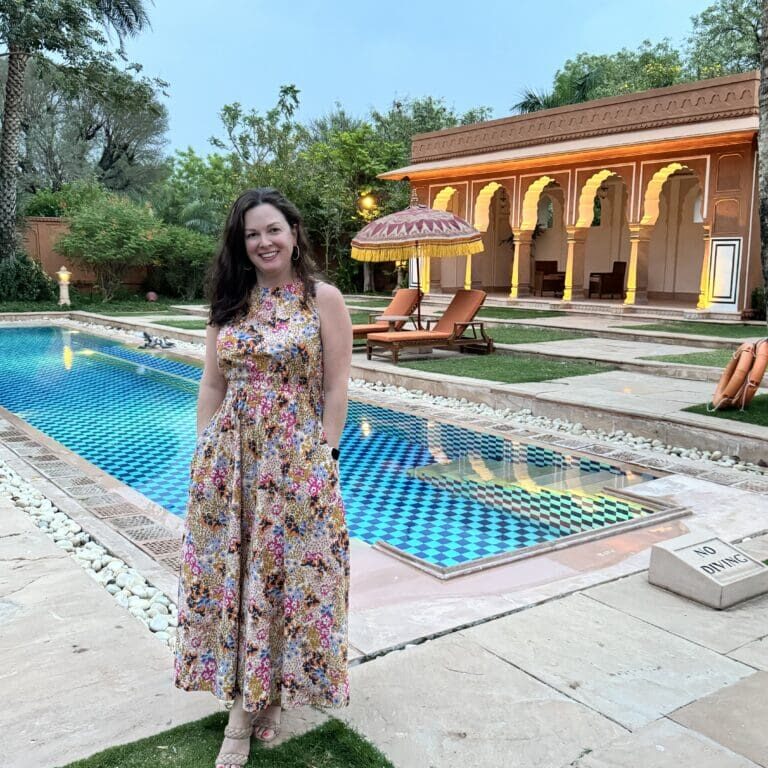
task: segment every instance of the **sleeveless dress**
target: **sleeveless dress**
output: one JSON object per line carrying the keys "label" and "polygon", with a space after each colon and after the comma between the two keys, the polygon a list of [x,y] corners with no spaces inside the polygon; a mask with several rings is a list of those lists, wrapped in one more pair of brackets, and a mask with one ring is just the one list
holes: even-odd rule
{"label": "sleeveless dress", "polygon": [[179,586],[179,622],[175,661],[175,684],[181,689],[211,691],[218,699],[231,700],[242,691],[245,710],[254,711],[280,701],[286,707],[305,705],[336,707],[348,705],[347,636],[349,541],[335,460],[322,430],[323,374],[319,318],[315,301],[298,281],[275,289],[253,288],[248,314],[221,328],[217,340],[218,365],[228,383],[224,400],[199,438],[192,461],[188,508],[184,531]]}

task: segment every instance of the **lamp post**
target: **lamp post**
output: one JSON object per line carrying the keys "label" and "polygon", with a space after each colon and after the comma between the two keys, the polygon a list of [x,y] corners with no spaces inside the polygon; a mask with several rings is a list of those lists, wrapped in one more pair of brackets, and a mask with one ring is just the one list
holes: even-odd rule
{"label": "lamp post", "polygon": [[70,306],[69,286],[71,273],[64,265],[57,272],[59,291],[59,306]]}
{"label": "lamp post", "polygon": [[[369,222],[376,218],[378,211],[378,199],[369,191],[363,191],[358,195],[357,205],[358,211],[361,217],[364,221]],[[372,270],[370,263],[363,263],[363,292],[372,292],[374,288]]]}

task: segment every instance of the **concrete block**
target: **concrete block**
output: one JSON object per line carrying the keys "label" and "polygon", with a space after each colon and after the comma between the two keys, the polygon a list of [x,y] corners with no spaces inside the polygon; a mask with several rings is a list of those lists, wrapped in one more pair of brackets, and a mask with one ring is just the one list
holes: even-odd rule
{"label": "concrete block", "polygon": [[690,534],[656,544],[652,548],[648,578],[650,583],[667,589],[714,608],[723,609],[768,591],[768,567],[739,548],[716,537],[709,537],[698,534]]}

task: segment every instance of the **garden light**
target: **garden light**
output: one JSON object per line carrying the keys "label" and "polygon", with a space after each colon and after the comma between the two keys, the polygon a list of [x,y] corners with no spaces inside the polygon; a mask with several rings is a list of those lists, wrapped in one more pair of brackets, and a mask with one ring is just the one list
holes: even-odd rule
{"label": "garden light", "polygon": [[64,265],[57,272],[59,291],[59,306],[70,306],[69,286],[71,273]]}

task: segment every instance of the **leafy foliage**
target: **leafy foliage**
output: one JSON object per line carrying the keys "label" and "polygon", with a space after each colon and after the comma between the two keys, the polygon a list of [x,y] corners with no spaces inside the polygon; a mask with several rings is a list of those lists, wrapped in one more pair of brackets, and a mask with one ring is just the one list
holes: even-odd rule
{"label": "leafy foliage", "polygon": [[512,109],[520,114],[617,95],[673,85],[678,83],[759,69],[760,18],[760,0],[718,0],[691,19],[692,29],[683,50],[677,49],[667,39],[655,44],[646,40],[635,50],[623,49],[612,54],[597,55],[584,52],[565,62],[555,75],[551,90],[525,89]]}
{"label": "leafy foliage", "polygon": [[96,182],[88,180],[81,180],[62,186],[57,192],[50,189],[43,189],[25,199],[23,210],[25,216],[60,217],[71,215],[84,205],[92,203],[104,196],[104,190]]}
{"label": "leafy foliage", "polygon": [[210,267],[216,246],[216,240],[211,237],[181,226],[168,226],[160,229],[154,239],[154,254],[163,277],[173,293],[185,300],[190,301],[202,295],[205,277]]}
{"label": "leafy foliage", "polygon": [[106,195],[84,205],[74,212],[69,220],[70,232],[59,239],[55,247],[56,251],[77,263],[91,268],[95,273],[96,281],[104,301],[110,300],[119,288],[126,273],[133,267],[145,266],[155,260],[157,249],[154,239],[161,224],[147,206],[138,204],[124,197],[112,194]]}
{"label": "leafy foliage", "polygon": [[0,43],[7,49],[8,72],[0,142],[0,258],[11,258],[16,239],[17,169],[24,106],[23,101],[26,68],[31,59],[36,56],[78,71],[90,66],[110,65],[116,55],[109,50],[106,32],[110,28],[116,31],[121,42],[124,36],[134,34],[147,24],[147,16],[141,0],[0,0]]}
{"label": "leafy foliage", "polygon": [[691,18],[693,29],[687,41],[688,68],[691,79],[701,79],[758,69],[760,65],[759,49],[760,41],[760,0],[721,0]]}
{"label": "leafy foliage", "polygon": [[15,301],[49,301],[55,298],[56,294],[55,284],[43,271],[39,264],[24,254],[18,254],[15,259],[0,261],[0,302]]}
{"label": "leafy foliage", "polygon": [[[167,171],[163,153],[167,128],[167,111],[158,99],[158,90],[166,84],[162,81],[140,77],[131,69],[122,70],[105,62],[98,62],[79,69],[55,66],[40,60],[29,65],[25,82],[24,114],[22,128],[19,188],[23,195],[44,188],[59,189],[63,184],[82,178],[94,178],[108,188],[138,196]],[[7,67],[0,61],[0,85],[4,85]]]}

